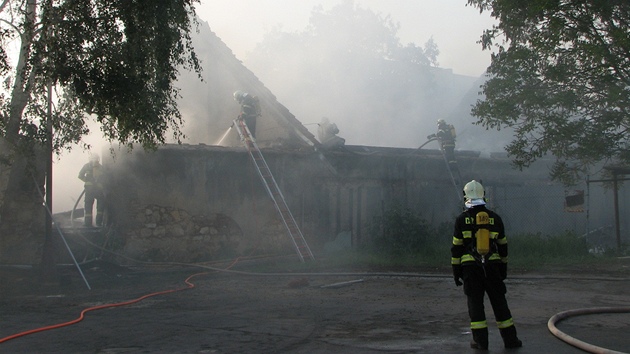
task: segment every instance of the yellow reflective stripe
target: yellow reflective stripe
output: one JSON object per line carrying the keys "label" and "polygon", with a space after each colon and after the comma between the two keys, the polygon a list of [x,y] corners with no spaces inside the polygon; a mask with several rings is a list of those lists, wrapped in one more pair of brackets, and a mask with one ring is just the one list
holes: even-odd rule
{"label": "yellow reflective stripe", "polygon": [[472,231],[463,231],[462,234],[463,238],[472,238]]}
{"label": "yellow reflective stripe", "polygon": [[473,329],[480,329],[487,328],[487,321],[485,320],[483,321],[471,322],[470,324],[470,328]]}
{"label": "yellow reflective stripe", "polygon": [[497,321],[497,326],[500,330],[501,329],[507,328],[514,325],[513,319],[511,317],[510,319],[503,321]]}
{"label": "yellow reflective stripe", "polygon": [[453,265],[457,265],[461,264],[461,259],[459,258],[452,258],[451,260],[451,264]]}
{"label": "yellow reflective stripe", "polygon": [[453,245],[454,245],[458,246],[463,245],[463,239],[455,237],[453,237],[453,242],[452,240]]}
{"label": "yellow reflective stripe", "polygon": [[[494,252],[491,256],[487,258],[487,260],[492,261],[500,260],[504,262],[505,263],[507,263],[507,258],[501,258],[499,254]],[[468,254],[464,254],[461,258],[461,263],[475,261],[475,259],[472,255]]]}
{"label": "yellow reflective stripe", "polygon": [[465,262],[473,261],[475,260],[473,256],[469,254],[466,254],[461,257],[461,261],[462,263]]}
{"label": "yellow reflective stripe", "polygon": [[507,243],[507,239],[505,236],[504,238],[498,239],[496,240],[497,244],[502,245],[508,244]]}
{"label": "yellow reflective stripe", "polygon": [[497,232],[491,232],[490,234],[490,238],[496,240],[497,240],[499,233]]}
{"label": "yellow reflective stripe", "polygon": [[508,263],[508,257],[501,257],[502,264],[503,263]]}

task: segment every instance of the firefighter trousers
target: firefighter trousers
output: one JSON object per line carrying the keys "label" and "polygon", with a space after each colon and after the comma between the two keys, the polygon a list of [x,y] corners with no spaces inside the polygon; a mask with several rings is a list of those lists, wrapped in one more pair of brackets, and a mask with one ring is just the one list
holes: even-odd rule
{"label": "firefighter trousers", "polygon": [[480,265],[466,265],[462,266],[464,285],[464,291],[467,297],[468,310],[471,322],[471,328],[486,328],[487,326],[484,305],[484,297],[487,293],[497,324],[500,329],[511,326],[513,326],[512,316],[505,296],[506,292],[506,286],[501,278],[497,264],[489,263],[483,267]]}
{"label": "firefighter trousers", "polygon": [[105,209],[105,200],[103,191],[99,188],[91,185],[86,185],[84,191],[85,189],[84,202],[84,220],[85,226],[92,226],[93,210],[95,202],[96,200],[96,222],[97,226],[101,226]]}
{"label": "firefighter trousers", "polygon": [[255,140],[256,136],[256,125],[257,117],[254,115],[245,115],[243,118],[244,121],[251,134],[251,135]]}

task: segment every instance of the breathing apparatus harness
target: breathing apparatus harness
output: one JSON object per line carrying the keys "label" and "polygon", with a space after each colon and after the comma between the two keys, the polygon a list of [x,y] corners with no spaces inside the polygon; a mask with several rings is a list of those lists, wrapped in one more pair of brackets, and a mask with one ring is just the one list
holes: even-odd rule
{"label": "breathing apparatus harness", "polygon": [[488,212],[485,210],[481,210],[476,213],[474,217],[467,211],[468,219],[472,221],[473,230],[472,234],[475,239],[469,245],[468,252],[483,269],[486,275],[486,267],[488,256],[498,251],[496,243],[490,236],[490,231],[488,227],[490,224],[490,218]]}

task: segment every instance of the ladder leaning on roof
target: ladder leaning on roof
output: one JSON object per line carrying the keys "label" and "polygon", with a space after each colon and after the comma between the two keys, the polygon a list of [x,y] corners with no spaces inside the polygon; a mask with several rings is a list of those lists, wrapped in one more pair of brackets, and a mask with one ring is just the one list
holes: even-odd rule
{"label": "ladder leaning on roof", "polygon": [[259,175],[279,214],[286,228],[301,261],[314,260],[314,256],[288,207],[284,198],[262,154],[243,119],[235,119],[234,124],[241,139],[245,145]]}

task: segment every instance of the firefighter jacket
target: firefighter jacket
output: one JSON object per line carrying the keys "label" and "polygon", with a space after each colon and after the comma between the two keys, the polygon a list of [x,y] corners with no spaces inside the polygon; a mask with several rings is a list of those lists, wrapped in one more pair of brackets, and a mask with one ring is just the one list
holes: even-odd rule
{"label": "firefighter jacket", "polygon": [[443,149],[450,148],[448,147],[454,148],[455,146],[456,134],[454,126],[450,124],[446,125],[440,126],[436,135],[439,140],[441,144]]}
{"label": "firefighter jacket", "polygon": [[241,114],[243,118],[247,117],[254,118],[260,116],[260,106],[258,98],[256,96],[252,96],[246,93],[240,102],[241,104]]}
{"label": "firefighter jacket", "polygon": [[[485,205],[479,205],[468,209],[459,215],[455,222],[451,253],[452,258],[451,262],[453,266],[460,265],[462,266],[485,263],[507,263],[508,250],[504,227],[501,217],[494,212],[486,208]],[[480,227],[489,229],[489,252],[483,257],[477,252],[476,234]],[[486,212],[488,215],[488,224],[480,225],[476,225],[476,217],[478,212]]]}
{"label": "firefighter jacket", "polygon": [[102,181],[102,176],[103,172],[102,170],[102,166],[98,163],[93,164],[92,162],[87,162],[82,168],[79,173],[78,178],[84,182],[84,186],[87,187],[92,186],[101,189],[103,188]]}

